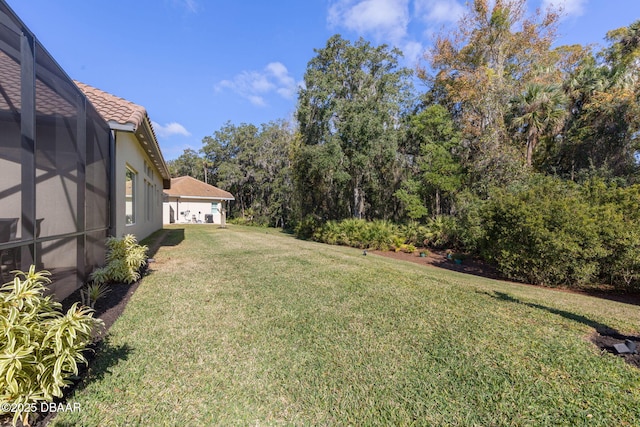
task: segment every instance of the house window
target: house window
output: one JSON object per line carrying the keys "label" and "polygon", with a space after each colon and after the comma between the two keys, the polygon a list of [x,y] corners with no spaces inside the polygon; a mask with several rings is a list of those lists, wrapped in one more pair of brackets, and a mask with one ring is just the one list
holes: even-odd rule
{"label": "house window", "polygon": [[151,183],[145,180],[146,186],[145,185],[146,201],[146,216],[147,221],[151,221],[152,219],[154,205],[153,202],[153,194],[152,190]]}
{"label": "house window", "polygon": [[126,171],[125,192],[125,202],[126,224],[129,225],[135,224],[136,218],[136,208],[135,210],[136,192],[135,190],[136,186],[136,173],[127,167]]}

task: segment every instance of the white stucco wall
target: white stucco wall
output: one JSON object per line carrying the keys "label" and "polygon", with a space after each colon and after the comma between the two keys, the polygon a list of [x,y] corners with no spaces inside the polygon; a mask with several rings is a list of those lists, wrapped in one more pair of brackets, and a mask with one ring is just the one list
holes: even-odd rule
{"label": "white stucco wall", "polygon": [[171,197],[163,203],[163,220],[164,224],[169,224],[170,220],[171,210],[173,210],[175,223],[191,223],[194,215],[196,220],[205,223],[205,214],[213,214],[213,224],[222,224],[222,210],[224,209],[226,201],[207,199],[203,200]]}
{"label": "white stucco wall", "polygon": [[[115,184],[115,216],[112,220],[116,237],[120,237],[126,234],[135,234],[139,241],[162,227],[162,201],[163,181],[160,173],[155,167],[133,133],[124,131],[116,131],[115,140],[116,145]],[[135,219],[132,224],[127,224],[126,218],[127,212],[125,181],[127,168],[134,172],[134,192],[133,208],[135,212]]]}

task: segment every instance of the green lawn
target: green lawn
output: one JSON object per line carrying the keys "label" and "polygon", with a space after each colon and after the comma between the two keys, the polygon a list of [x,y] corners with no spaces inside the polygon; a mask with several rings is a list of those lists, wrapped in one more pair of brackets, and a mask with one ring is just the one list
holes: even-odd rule
{"label": "green lawn", "polygon": [[604,425],[640,425],[640,372],[613,355],[603,354],[587,340],[596,327],[611,327],[628,334],[640,331],[639,307],[550,290],[474,277],[371,255],[364,257],[360,250],[301,241],[276,231],[232,226],[227,229],[199,225],[172,228],[165,245],[157,252],[152,274],[145,278],[120,319],[112,327],[106,351],[97,358],[90,381],[70,401],[81,403],[81,412],[59,414],[53,426],[272,425]]}

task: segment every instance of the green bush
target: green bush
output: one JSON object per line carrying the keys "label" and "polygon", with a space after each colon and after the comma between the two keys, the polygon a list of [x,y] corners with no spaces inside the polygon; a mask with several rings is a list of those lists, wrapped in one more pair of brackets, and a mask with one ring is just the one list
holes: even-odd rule
{"label": "green bush", "polygon": [[132,283],[140,278],[140,271],[147,261],[147,246],[139,245],[134,235],[129,234],[120,239],[113,237],[108,237],[106,243],[107,249],[106,262],[106,266],[95,270],[91,275],[91,279],[96,283],[102,284],[107,283]]}
{"label": "green bush", "polygon": [[294,226],[294,231],[297,237],[304,239],[309,239],[313,237],[316,232],[320,229],[321,225],[321,221],[317,216],[311,215],[307,215],[296,223]]}
{"label": "green bush", "polygon": [[455,216],[439,215],[429,221],[426,226],[426,240],[430,246],[437,248],[456,247],[460,246],[458,236],[458,225]]}
{"label": "green bush", "polygon": [[[78,374],[78,363],[87,362],[82,353],[92,341],[92,333],[103,321],[93,318],[93,310],[75,304],[64,314],[60,311],[61,305],[42,293],[47,289],[44,283],[50,283],[48,271],[36,272],[32,265],[28,273],[17,272],[13,281],[0,287],[0,334],[3,338],[0,342],[0,404],[14,404],[23,411],[14,411],[13,421],[15,425],[19,419],[26,426],[29,422],[37,403],[44,401],[51,402],[53,398],[62,396],[62,388],[70,384],[69,377]],[[7,414],[0,410],[0,415]]]}
{"label": "green bush", "polygon": [[429,229],[425,226],[416,221],[411,221],[399,227],[399,231],[400,235],[404,237],[407,244],[410,244],[416,246],[427,246],[429,239]]}
{"label": "green bush", "polygon": [[388,250],[405,242],[404,237],[398,236],[398,231],[396,226],[392,222],[379,220],[369,222],[363,219],[347,219],[340,221],[329,221],[317,228],[313,235],[313,239],[320,242],[355,247],[363,249],[367,248],[369,249]]}
{"label": "green bush", "polygon": [[480,245],[483,256],[488,260],[495,261],[502,272],[511,278],[537,284],[574,286],[589,283],[599,275],[600,269],[599,260],[608,253],[601,243],[600,228],[590,206],[580,192],[576,184],[549,177],[535,176],[528,184],[516,189],[501,189],[493,190],[481,214],[485,229],[483,240]]}
{"label": "green bush", "polygon": [[594,214],[599,225],[600,239],[605,250],[605,254],[600,261],[600,272],[601,280],[618,288],[627,290],[640,288],[640,184],[624,188],[606,184],[601,180],[594,179],[585,183],[583,187],[583,192],[593,207]]}
{"label": "green bush", "polygon": [[398,240],[403,242],[404,238],[398,236],[397,227],[391,221],[377,220],[366,223],[363,241],[363,246],[380,250],[389,250],[394,243]]}

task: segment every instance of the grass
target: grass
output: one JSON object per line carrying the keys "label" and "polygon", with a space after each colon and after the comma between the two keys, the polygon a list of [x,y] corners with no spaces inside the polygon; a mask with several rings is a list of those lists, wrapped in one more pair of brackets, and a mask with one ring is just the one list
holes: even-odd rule
{"label": "grass", "polygon": [[81,403],[81,412],[58,414],[54,426],[195,425],[542,425],[638,425],[640,421],[640,371],[609,354],[602,354],[587,340],[595,328],[611,327],[628,334],[640,331],[640,310],[634,306],[539,288],[474,277],[371,255],[364,257],[360,250],[301,241],[275,231],[235,226],[225,229],[189,225],[170,230],[166,244],[158,250],[152,274],[145,278],[123,314],[113,326],[104,352],[97,357],[90,381],[69,401]]}

